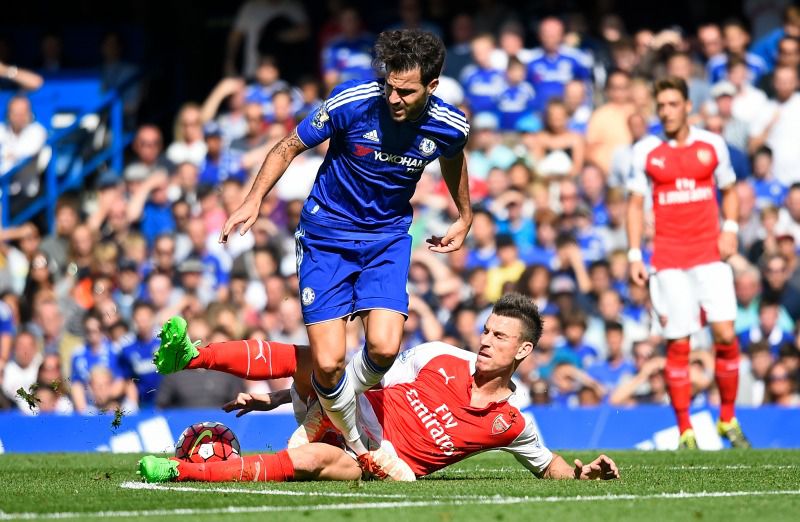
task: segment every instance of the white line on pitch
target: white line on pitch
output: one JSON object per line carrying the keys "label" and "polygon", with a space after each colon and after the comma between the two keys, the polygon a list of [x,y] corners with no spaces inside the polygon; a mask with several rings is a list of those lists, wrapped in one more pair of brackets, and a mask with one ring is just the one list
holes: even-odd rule
{"label": "white line on pitch", "polygon": [[[299,491],[275,489],[265,489],[225,487],[211,487],[207,488],[191,486],[168,484],[159,484],[128,481],[123,483],[119,486],[124,489],[140,489],[170,491],[208,493],[206,492],[251,494],[258,495],[297,496],[327,497],[336,498],[359,498],[406,499],[413,498],[413,495],[405,494],[387,494],[363,492],[327,492]],[[499,496],[454,495],[440,496],[420,495],[423,499],[463,499],[467,500],[503,498]]]}
{"label": "white line on pitch", "polygon": [[322,504],[299,506],[254,506],[250,507],[232,506],[205,509],[187,508],[148,510],[109,511],[93,512],[21,513],[10,513],[0,512],[0,520],[25,520],[126,517],[157,517],[191,515],[234,514],[277,512],[331,511],[410,508],[422,507],[459,506],[467,504],[486,505],[501,505],[543,502],[548,503],[613,501],[622,500],[665,500],[680,499],[796,495],[800,495],[800,490],[773,491],[692,492],[667,493],[644,495],[623,494],[617,495],[562,497],[557,496],[543,497],[499,497],[487,499],[444,501],[417,501],[395,502],[363,503]]}
{"label": "white line on pitch", "polygon": [[[800,465],[794,465],[790,464],[786,465],[773,464],[753,465],[681,465],[671,466],[649,465],[628,465],[620,465],[620,470],[640,470],[651,469],[675,471],[685,470],[689,471],[694,470],[727,470],[750,469],[799,469]],[[436,473],[451,474],[497,473],[511,473],[530,474],[526,469],[519,467],[504,467],[500,468],[480,468],[458,469],[445,469],[437,471]]]}

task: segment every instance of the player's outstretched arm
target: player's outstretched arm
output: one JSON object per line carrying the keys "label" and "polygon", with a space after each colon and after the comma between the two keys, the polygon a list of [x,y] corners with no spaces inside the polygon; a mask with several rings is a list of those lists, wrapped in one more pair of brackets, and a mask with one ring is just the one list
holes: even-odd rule
{"label": "player's outstretched arm", "polygon": [[541,478],[556,479],[600,480],[619,479],[619,471],[613,460],[609,457],[602,454],[590,463],[584,465],[580,460],[575,459],[574,463],[574,467],[569,465],[560,455],[555,454],[549,466]]}
{"label": "player's outstretched arm", "polygon": [[463,151],[449,159],[443,156],[439,158],[442,174],[451,196],[455,203],[459,213],[459,219],[449,227],[444,237],[440,238],[435,236],[427,240],[430,250],[441,253],[451,252],[459,249],[465,240],[472,223],[472,212],[469,193],[467,168]]}
{"label": "player's outstretched arm", "polygon": [[264,394],[239,393],[235,399],[223,405],[222,409],[227,412],[237,411],[236,417],[240,417],[252,411],[270,411],[280,406],[291,402],[290,390],[286,389]]}
{"label": "player's outstretched arm", "polygon": [[648,276],[646,268],[642,260],[641,246],[644,224],[644,196],[636,192],[632,192],[629,197],[628,201],[626,225],[629,248],[628,254],[631,278],[634,284],[639,285],[644,285],[647,281]]}
{"label": "player's outstretched arm", "polygon": [[258,217],[262,200],[273,187],[284,173],[294,158],[308,149],[298,136],[295,129],[290,134],[278,142],[268,153],[248,194],[239,208],[233,212],[224,225],[219,239],[219,243],[226,243],[229,234],[239,225],[241,225],[239,234],[244,235],[252,226]]}

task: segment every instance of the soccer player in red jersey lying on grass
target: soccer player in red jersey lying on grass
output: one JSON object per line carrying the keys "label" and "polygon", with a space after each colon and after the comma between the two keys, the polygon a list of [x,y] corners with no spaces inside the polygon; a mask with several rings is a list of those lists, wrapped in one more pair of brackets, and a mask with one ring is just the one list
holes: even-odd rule
{"label": "soccer player in red jersey lying on grass", "polygon": [[139,462],[139,473],[149,482],[197,480],[211,481],[355,480],[359,477],[411,481],[483,451],[495,449],[508,451],[537,477],[559,479],[618,479],[617,465],[603,454],[587,465],[575,459],[573,466],[543,445],[534,425],[508,402],[515,390],[510,378],[521,361],[533,351],[542,331],[542,320],[533,300],[514,293],[500,298],[485,325],[478,355],[440,342],[423,344],[402,353],[379,385],[359,397],[359,419],[365,443],[378,466],[376,474],[362,469],[353,453],[344,446],[320,442],[331,439],[332,425],[314,400],[305,412],[303,397],[310,395],[310,358],[307,347],[255,340],[214,344],[197,349],[186,335],[186,322],[176,317],[165,323],[155,361],[160,372],[169,373],[183,369],[204,368],[224,371],[250,379],[269,379],[294,376],[295,382],[290,393],[280,392],[266,396],[242,394],[224,407],[228,411],[240,410],[238,415],[257,410],[267,410],[292,399],[298,417],[315,416],[301,425],[289,441],[289,449],[273,454],[245,456],[240,459],[200,464],[148,456]]}

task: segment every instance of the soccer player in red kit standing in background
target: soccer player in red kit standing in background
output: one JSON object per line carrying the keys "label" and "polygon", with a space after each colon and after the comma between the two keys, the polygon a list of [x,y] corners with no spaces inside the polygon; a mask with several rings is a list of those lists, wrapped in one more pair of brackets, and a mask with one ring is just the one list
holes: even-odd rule
{"label": "soccer player in red kit standing in background", "polygon": [[[689,336],[701,328],[701,309],[711,327],[715,351],[715,375],[721,401],[718,432],[736,447],[749,447],[734,412],[739,370],[739,349],[734,329],[736,310],[732,269],[724,260],[736,252],[738,227],[737,220],[738,199],[734,189],[735,177],[726,145],[721,137],[687,124],[691,107],[686,83],[682,79],[671,77],[655,82],[656,108],[664,130],[664,137],[648,136],[634,146],[633,165],[626,184],[629,192],[627,228],[629,244],[630,275],[634,284],[644,285],[648,280],[648,272],[643,262],[641,248],[644,218],[644,197],[651,189],[655,219],[655,233],[652,263],[655,272],[649,279],[649,285],[653,307],[660,320],[667,343],[666,379],[680,434],[679,448],[698,448],[690,420],[691,384],[689,376]],[[721,193],[722,226],[720,232],[717,187]]]}

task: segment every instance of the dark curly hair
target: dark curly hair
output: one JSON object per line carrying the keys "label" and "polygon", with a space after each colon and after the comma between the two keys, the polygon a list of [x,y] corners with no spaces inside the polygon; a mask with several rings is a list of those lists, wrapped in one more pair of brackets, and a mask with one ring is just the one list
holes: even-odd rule
{"label": "dark curly hair", "polygon": [[435,35],[431,33],[417,30],[395,30],[382,32],[378,37],[374,48],[375,64],[378,69],[384,68],[387,72],[392,71],[403,72],[420,68],[422,84],[426,85],[439,76],[443,66],[445,55],[445,47],[441,40]]}
{"label": "dark curly hair", "polygon": [[492,313],[499,316],[518,319],[522,322],[523,326],[520,339],[526,342],[531,342],[535,346],[538,342],[541,336],[543,327],[543,321],[537,306],[532,298],[516,293],[510,293],[502,296],[495,304],[493,308]]}

